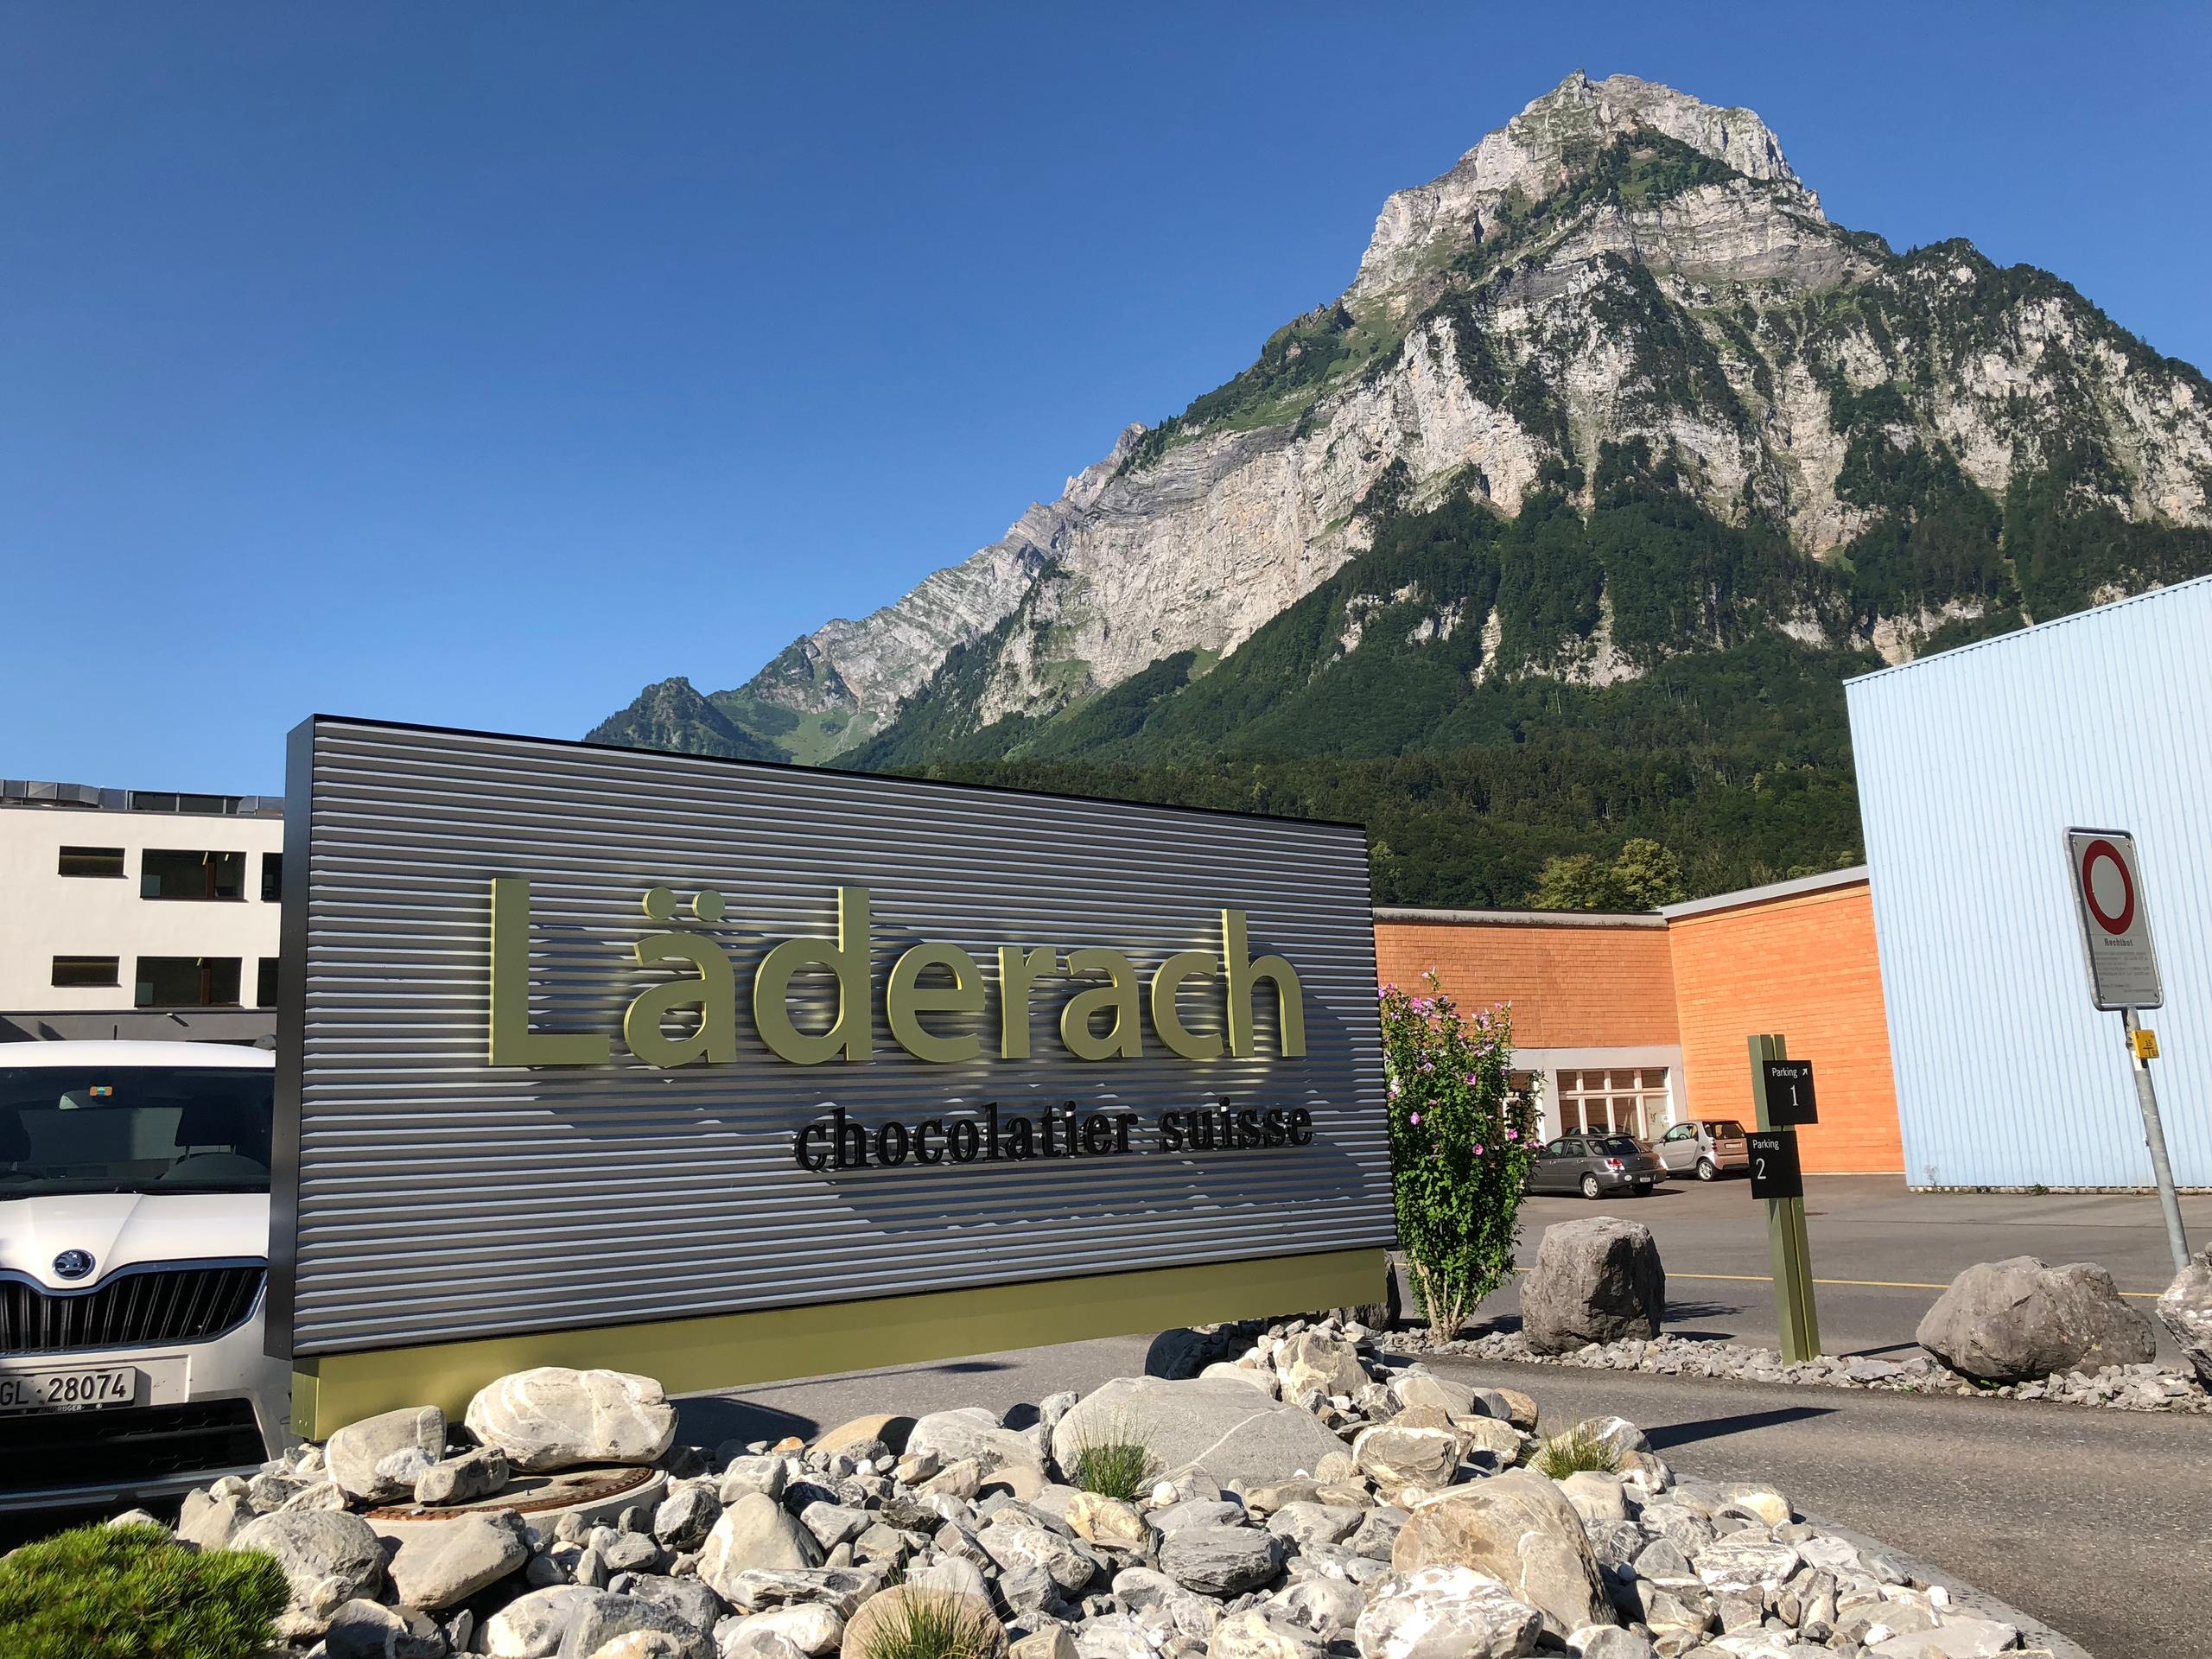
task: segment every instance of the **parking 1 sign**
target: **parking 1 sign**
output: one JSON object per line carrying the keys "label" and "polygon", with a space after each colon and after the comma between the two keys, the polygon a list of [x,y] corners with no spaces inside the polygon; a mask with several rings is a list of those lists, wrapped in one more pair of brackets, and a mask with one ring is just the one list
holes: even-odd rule
{"label": "parking 1 sign", "polygon": [[2133,839],[2126,831],[2077,829],[2068,830],[2066,840],[2094,1006],[2101,1010],[2147,1009],[2163,1006],[2162,989]]}

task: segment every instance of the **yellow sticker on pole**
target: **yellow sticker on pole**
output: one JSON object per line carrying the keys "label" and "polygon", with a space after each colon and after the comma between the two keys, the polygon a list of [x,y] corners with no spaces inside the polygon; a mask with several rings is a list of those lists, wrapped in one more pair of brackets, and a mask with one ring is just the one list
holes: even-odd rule
{"label": "yellow sticker on pole", "polygon": [[2139,1061],[2147,1061],[2160,1057],[2156,1031],[2144,1027],[2138,1027],[2130,1033],[2133,1056]]}

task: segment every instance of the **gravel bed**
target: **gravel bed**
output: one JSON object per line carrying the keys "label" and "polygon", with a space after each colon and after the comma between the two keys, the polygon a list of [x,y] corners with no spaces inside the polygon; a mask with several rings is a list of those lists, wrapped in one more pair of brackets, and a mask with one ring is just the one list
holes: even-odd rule
{"label": "gravel bed", "polygon": [[2106,1366],[2094,1372],[2072,1371],[1999,1387],[1977,1383],[1923,1354],[1904,1359],[1823,1355],[1797,1364],[1787,1364],[1776,1350],[1716,1340],[1668,1336],[1591,1344],[1563,1354],[1538,1353],[1520,1332],[1496,1332],[1441,1342],[1424,1329],[1394,1331],[1379,1338],[1382,1351],[1409,1356],[1440,1354],[1535,1364],[1881,1391],[2044,1401],[2124,1410],[2212,1414],[2212,1398],[2191,1373],[2157,1363]]}

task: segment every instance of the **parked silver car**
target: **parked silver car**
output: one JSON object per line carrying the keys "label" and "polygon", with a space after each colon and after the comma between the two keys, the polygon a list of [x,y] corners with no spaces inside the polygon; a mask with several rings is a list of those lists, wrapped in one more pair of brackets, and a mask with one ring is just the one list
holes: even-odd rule
{"label": "parked silver car", "polygon": [[1531,1192],[1579,1192],[1590,1200],[1627,1192],[1645,1197],[1666,1172],[1656,1154],[1627,1135],[1589,1134],[1563,1136],[1539,1148],[1529,1173],[1526,1189]]}
{"label": "parked silver car", "polygon": [[1657,1141],[1656,1151],[1669,1176],[1694,1175],[1699,1180],[1712,1181],[1725,1173],[1749,1173],[1750,1160],[1745,1130],[1739,1120],[1693,1120],[1675,1125]]}

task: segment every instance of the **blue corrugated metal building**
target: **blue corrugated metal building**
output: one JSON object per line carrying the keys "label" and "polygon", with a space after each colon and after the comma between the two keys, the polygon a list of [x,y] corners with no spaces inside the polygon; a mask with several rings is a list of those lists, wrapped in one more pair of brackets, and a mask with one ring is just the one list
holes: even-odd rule
{"label": "blue corrugated metal building", "polygon": [[2145,1016],[2163,1050],[2153,1069],[2177,1183],[2212,1187],[2212,578],[2202,578],[1854,679],[1847,690],[1909,1184],[1917,1186],[2144,1187],[2152,1179],[2120,1016],[2092,1007],[2063,836],[2069,825],[2124,830],[2135,835],[2166,1001]]}

